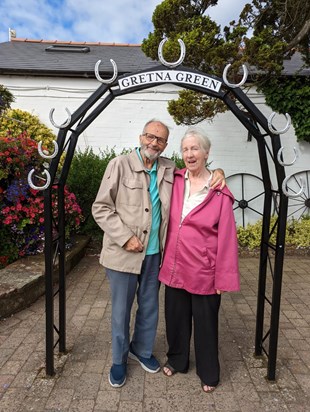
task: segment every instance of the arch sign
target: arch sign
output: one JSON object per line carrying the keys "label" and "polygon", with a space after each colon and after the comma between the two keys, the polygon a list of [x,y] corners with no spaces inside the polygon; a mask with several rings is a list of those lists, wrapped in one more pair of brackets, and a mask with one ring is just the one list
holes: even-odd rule
{"label": "arch sign", "polygon": [[[79,136],[102,112],[118,96],[154,86],[159,84],[172,83],[222,100],[237,118],[257,141],[258,152],[265,195],[264,200],[263,219],[257,300],[255,347],[255,355],[262,356],[264,351],[268,356],[267,377],[270,381],[275,379],[282,278],[288,199],[284,166],[292,163],[284,163],[280,138],[280,134],[286,132],[290,124],[290,117],[286,113],[287,125],[281,130],[276,130],[272,123],[275,112],[267,119],[240,88],[247,81],[248,70],[243,64],[243,77],[239,84],[231,84],[227,79],[228,64],[224,69],[222,78],[217,77],[182,66],[185,55],[185,44],[179,39],[181,52],[178,61],[168,62],[164,59],[162,51],[165,39],[159,44],[158,55],[161,65],[145,71],[118,77],[117,64],[111,59],[114,75],[109,79],[103,79],[99,74],[100,59],[95,66],[95,76],[101,84],[98,88],[72,115],[66,107],[67,119],[59,126],[53,120],[53,108],[50,114],[50,120],[59,130],[53,153],[51,154],[41,152],[45,158],[43,176],[37,176],[33,169],[28,177],[30,185],[39,190],[44,190],[45,204],[45,255],[46,301],[46,371],[48,375],[54,375],[54,347],[58,343],[60,352],[66,352],[66,325],[65,256],[65,232],[64,187]],[[52,250],[56,250],[58,258],[59,286],[59,326],[54,325],[54,297],[53,280],[54,260]],[[277,230],[276,244],[270,244],[270,221],[272,210],[272,200],[275,192],[278,193],[279,202],[276,226],[271,231]],[[52,217],[52,186],[57,186],[59,211],[57,222]],[[269,168],[273,161],[278,188],[271,187]],[[266,310],[264,305],[270,305],[270,321],[268,330],[264,321]],[[267,292],[271,299],[266,297],[267,274],[271,278],[272,290]],[[60,157],[64,158],[63,167],[58,172]],[[36,177],[39,182],[43,181],[42,186],[37,186],[32,179]],[[58,341],[54,343],[54,329],[58,334]],[[57,231],[57,240],[53,241],[53,235]],[[59,177],[55,179],[57,169]]]}

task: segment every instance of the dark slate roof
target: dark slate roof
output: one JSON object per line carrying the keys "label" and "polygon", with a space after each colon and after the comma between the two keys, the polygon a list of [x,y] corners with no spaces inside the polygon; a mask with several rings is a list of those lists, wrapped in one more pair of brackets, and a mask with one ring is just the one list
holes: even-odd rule
{"label": "dark slate roof", "polygon": [[[113,69],[109,59],[113,59],[117,65],[119,74],[132,73],[145,70],[156,66],[158,63],[145,56],[141,49],[141,45],[120,44],[110,43],[81,43],[73,42],[20,39],[15,38],[8,42],[0,43],[0,74],[38,75],[55,76],[86,77],[94,77],[94,68],[97,61],[101,59],[100,70],[101,77],[110,77]],[[310,68],[304,68],[300,53],[295,53],[291,60],[284,61],[284,67],[283,74],[288,76],[294,74],[300,69],[299,74],[307,76],[310,75]],[[252,73],[256,70],[251,69]]]}
{"label": "dark slate roof", "polygon": [[118,44],[108,43],[84,43],[49,41],[38,41],[23,39],[15,39],[8,42],[0,43],[0,74],[23,74],[57,76],[90,77],[94,77],[94,68],[97,61],[102,60],[99,69],[101,77],[109,76],[113,72],[113,68],[110,59],[113,59],[117,65],[119,74],[130,73],[148,69],[158,64],[145,56],[141,49],[141,45]]}

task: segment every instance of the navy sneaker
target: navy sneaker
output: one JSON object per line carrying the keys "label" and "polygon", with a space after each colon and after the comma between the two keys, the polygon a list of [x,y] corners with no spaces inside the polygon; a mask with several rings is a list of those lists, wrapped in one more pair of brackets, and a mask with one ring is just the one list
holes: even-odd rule
{"label": "navy sneaker", "polygon": [[125,363],[118,365],[117,364],[113,364],[110,370],[109,378],[109,382],[112,387],[121,387],[125,384],[126,380],[127,365],[128,364]]}
{"label": "navy sneaker", "polygon": [[160,365],[158,361],[152,354],[150,358],[147,358],[140,356],[134,352],[132,347],[130,344],[130,348],[129,352],[128,357],[134,360],[138,361],[144,370],[151,373],[155,373],[159,371],[160,369]]}

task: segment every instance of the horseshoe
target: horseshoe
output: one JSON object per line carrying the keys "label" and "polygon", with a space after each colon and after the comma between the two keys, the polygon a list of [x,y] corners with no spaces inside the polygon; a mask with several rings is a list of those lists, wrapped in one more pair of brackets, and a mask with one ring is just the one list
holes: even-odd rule
{"label": "horseshoe", "polygon": [[56,141],[54,140],[53,139],[54,148],[54,152],[50,155],[45,154],[43,150],[42,149],[42,142],[41,140],[38,144],[38,151],[41,157],[45,158],[46,159],[51,159],[55,157],[58,153],[58,145]]}
{"label": "horseshoe", "polygon": [[114,60],[112,59],[110,59],[110,61],[113,67],[113,76],[109,79],[102,79],[99,73],[99,66],[101,62],[101,60],[99,60],[96,62],[94,72],[95,70],[95,75],[98,81],[105,84],[110,84],[114,82],[118,75],[118,71],[117,66]]}
{"label": "horseshoe", "polygon": [[230,83],[227,79],[227,74],[228,70],[231,65],[232,64],[227,64],[224,69],[223,74],[223,80],[226,85],[232,88],[236,88],[241,86],[246,82],[248,75],[248,71],[247,66],[243,64],[242,66],[243,70],[243,77],[241,81],[237,84],[234,84]]}
{"label": "horseshoe", "polygon": [[52,108],[49,115],[50,121],[53,125],[55,127],[60,129],[63,128],[67,127],[70,124],[71,120],[71,114],[68,108],[65,108],[66,111],[68,115],[68,117],[66,121],[60,125],[56,124],[53,119],[53,114],[55,110],[56,109]]}
{"label": "horseshoe", "polygon": [[272,121],[274,117],[276,114],[277,113],[273,112],[272,113],[268,119],[268,127],[271,133],[279,135],[280,134],[284,134],[290,128],[291,122],[291,118],[289,114],[287,113],[285,113],[285,115],[287,122],[286,126],[281,130],[276,130],[273,126]]}
{"label": "horseshoe", "polygon": [[293,160],[289,163],[284,163],[286,162],[282,161],[282,154],[284,147],[282,146],[279,150],[277,155],[277,159],[280,165],[285,166],[290,166],[294,164],[298,157],[298,153],[295,147],[293,147],[294,152],[294,156],[295,156]]}
{"label": "horseshoe", "polygon": [[181,49],[180,56],[178,60],[174,62],[168,62],[164,59],[163,54],[163,47],[167,40],[168,39],[163,39],[160,43],[158,49],[158,57],[161,63],[165,66],[172,68],[176,67],[182,63],[185,57],[186,52],[186,48],[184,42],[180,39],[178,39],[179,44]]}
{"label": "horseshoe", "polygon": [[301,196],[304,191],[305,188],[303,179],[301,176],[300,181],[301,188],[299,192],[294,194],[289,194],[287,190],[287,184],[288,180],[294,175],[290,175],[283,180],[282,185],[282,190],[285,195],[290,198],[295,198]]}
{"label": "horseshoe", "polygon": [[48,171],[46,170],[45,170],[41,173],[46,175],[46,183],[42,186],[36,186],[32,181],[33,172],[34,174],[35,170],[33,169],[29,172],[27,180],[29,185],[32,189],[41,191],[47,189],[49,186],[51,182],[51,177]]}

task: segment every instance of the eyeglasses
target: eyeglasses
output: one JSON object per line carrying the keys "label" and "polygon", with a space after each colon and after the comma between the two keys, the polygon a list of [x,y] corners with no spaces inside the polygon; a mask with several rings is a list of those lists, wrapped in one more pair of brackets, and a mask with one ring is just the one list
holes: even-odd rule
{"label": "eyeglasses", "polygon": [[160,145],[164,145],[167,144],[167,139],[160,137],[154,135],[149,133],[145,133],[141,135],[145,137],[148,142],[152,142],[156,139],[158,144]]}

